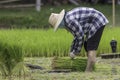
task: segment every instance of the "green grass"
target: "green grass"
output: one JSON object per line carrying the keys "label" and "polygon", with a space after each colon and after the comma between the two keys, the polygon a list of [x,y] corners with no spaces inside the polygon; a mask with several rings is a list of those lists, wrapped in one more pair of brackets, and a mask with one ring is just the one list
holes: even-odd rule
{"label": "green grass", "polygon": [[[25,54],[25,56],[42,56],[46,57],[53,56],[66,56],[70,55],[68,54],[70,49],[71,43],[73,39],[73,37],[70,33],[63,29],[59,29],[56,33],[52,31],[54,30],[53,29],[43,30],[37,29],[31,30],[33,29],[26,29],[18,30],[12,29],[14,30],[0,30],[0,42],[5,42],[11,44],[9,45],[13,45],[15,44],[22,47],[23,51]],[[120,28],[118,27],[113,28],[107,27],[106,27],[101,40],[97,55],[101,54],[102,53],[111,53],[110,42],[113,38],[114,36],[114,39],[118,41],[117,48],[117,52],[120,52],[120,37],[117,35],[120,34]],[[85,51],[86,50],[82,49],[81,54],[81,56],[85,56],[86,54],[85,55]]]}
{"label": "green grass", "polygon": [[[109,26],[112,26],[112,5],[104,5],[106,4],[102,5],[103,4],[95,5],[85,4],[81,4],[78,6],[70,5],[54,6],[42,6],[42,8],[40,12],[36,12],[35,9],[36,8],[24,8],[8,9],[0,9],[0,23],[1,25],[5,25],[10,26],[14,28],[34,28],[34,27],[38,28],[42,28],[49,27],[48,23],[48,19],[51,13],[54,12],[59,13],[62,9],[66,9],[64,10],[68,11],[76,7],[92,7],[102,12],[108,19],[110,23],[109,22]],[[120,25],[119,20],[120,22],[120,18],[118,17],[120,17],[119,13],[120,15],[120,9],[119,11],[120,5],[116,5],[116,26],[119,26]]]}

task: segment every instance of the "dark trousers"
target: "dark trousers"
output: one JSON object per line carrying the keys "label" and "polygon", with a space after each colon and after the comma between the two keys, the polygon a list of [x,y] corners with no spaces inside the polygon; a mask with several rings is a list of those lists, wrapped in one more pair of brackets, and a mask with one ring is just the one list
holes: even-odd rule
{"label": "dark trousers", "polygon": [[84,43],[84,47],[86,51],[87,52],[91,50],[97,50],[99,45],[102,34],[105,26],[101,26],[103,27],[99,28],[97,32],[90,38],[86,41]]}

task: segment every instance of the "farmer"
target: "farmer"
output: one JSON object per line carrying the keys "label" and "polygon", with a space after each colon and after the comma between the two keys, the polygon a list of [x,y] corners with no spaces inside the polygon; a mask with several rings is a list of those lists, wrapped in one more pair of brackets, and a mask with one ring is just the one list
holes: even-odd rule
{"label": "farmer", "polygon": [[107,18],[100,12],[96,10],[93,8],[82,7],[78,7],[78,8],[73,9],[67,12],[63,9],[59,14],[55,13],[51,13],[50,17],[49,18],[49,23],[54,27],[54,31],[56,31],[59,27],[64,26],[64,28],[73,34],[74,38],[74,39],[71,46],[70,52],[70,56],[72,59],[76,57],[75,56],[79,54],[83,45],[84,45],[84,47],[87,53],[87,57],[88,57],[86,70],[87,72],[91,72],[93,68],[94,63],[95,65],[96,57],[96,51],[98,47],[102,34],[103,31],[105,26],[108,22]]}

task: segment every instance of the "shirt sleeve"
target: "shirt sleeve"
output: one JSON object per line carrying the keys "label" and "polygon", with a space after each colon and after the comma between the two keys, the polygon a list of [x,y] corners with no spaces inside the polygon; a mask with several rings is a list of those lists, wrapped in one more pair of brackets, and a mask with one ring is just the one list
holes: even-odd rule
{"label": "shirt sleeve", "polygon": [[72,30],[70,30],[73,35],[74,35],[74,39],[72,43],[70,52],[74,52],[72,53],[76,54],[80,53],[83,43],[84,39],[84,33],[81,26],[77,20],[71,20],[69,24],[68,23],[68,27]]}

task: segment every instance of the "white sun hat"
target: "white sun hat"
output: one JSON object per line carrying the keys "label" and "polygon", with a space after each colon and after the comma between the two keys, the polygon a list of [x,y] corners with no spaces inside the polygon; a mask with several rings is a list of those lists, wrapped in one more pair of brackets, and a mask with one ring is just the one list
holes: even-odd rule
{"label": "white sun hat", "polygon": [[64,17],[65,12],[64,8],[59,14],[55,13],[51,13],[50,17],[49,18],[49,22],[54,28],[54,30],[55,32],[58,28],[60,24]]}

